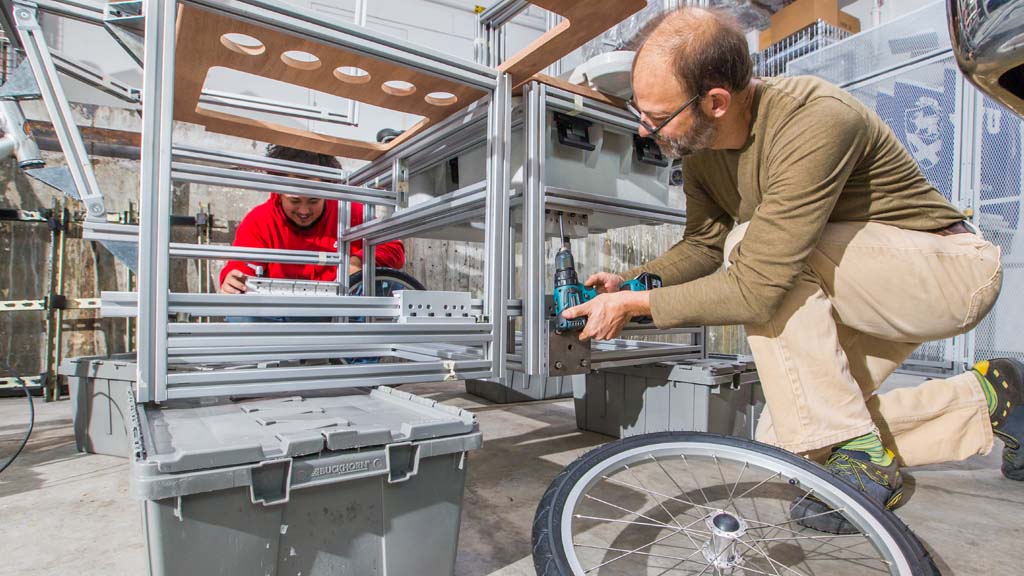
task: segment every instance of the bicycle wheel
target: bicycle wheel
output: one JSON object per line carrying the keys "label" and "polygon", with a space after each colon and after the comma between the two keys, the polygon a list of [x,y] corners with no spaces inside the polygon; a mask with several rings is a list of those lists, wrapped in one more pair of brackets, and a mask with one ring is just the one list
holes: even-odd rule
{"label": "bicycle wheel", "polygon": [[[752,575],[791,576],[888,574],[933,576],[940,573],[919,541],[898,518],[816,464],[788,452],[755,442],[711,434],[684,432],[668,432],[637,436],[606,444],[577,459],[554,479],[538,506],[533,529],[534,561],[538,576],[597,575]],[[811,497],[819,499],[847,518],[860,532],[835,536],[803,527],[788,512],[795,502]]]}
{"label": "bicycle wheel", "polygon": [[[390,296],[395,292],[401,290],[425,290],[424,286],[415,278],[397,269],[382,267],[377,267],[374,272],[375,282],[375,296]],[[350,275],[349,282],[349,295],[363,295],[362,271],[358,271]]]}

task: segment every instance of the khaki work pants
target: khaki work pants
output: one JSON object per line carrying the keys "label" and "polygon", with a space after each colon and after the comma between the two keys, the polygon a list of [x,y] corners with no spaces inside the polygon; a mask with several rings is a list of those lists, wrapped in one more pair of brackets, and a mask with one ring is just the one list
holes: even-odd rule
{"label": "khaki work pants", "polygon": [[[879,432],[886,446],[894,451],[905,466],[960,460],[989,451],[994,443],[985,398],[975,377],[969,372],[943,380],[931,380],[914,387],[875,394],[880,385],[921,343],[965,333],[977,325],[996,302],[1002,279],[999,248],[975,234],[940,235],[906,230],[878,223],[829,223],[797,282],[768,324],[745,326],[767,403],[756,433],[757,440],[818,459],[827,447],[873,431]],[[741,224],[727,238],[725,254],[730,255],[747,228]]]}

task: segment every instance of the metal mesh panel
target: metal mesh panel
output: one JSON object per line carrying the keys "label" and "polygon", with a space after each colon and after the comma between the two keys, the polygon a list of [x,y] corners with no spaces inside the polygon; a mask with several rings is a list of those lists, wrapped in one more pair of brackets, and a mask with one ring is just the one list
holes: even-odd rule
{"label": "metal mesh panel", "polygon": [[763,51],[752,55],[754,66],[755,76],[778,76],[785,75],[787,64],[793,60],[837,43],[841,40],[850,36],[849,32],[831,25],[823,21],[819,20],[813,24],[802,29],[779,42],[773,44]]}
{"label": "metal mesh panel", "polygon": [[790,62],[787,69],[788,75],[812,75],[821,77],[839,85],[845,85],[862,78],[900,67],[915,59],[950,49],[950,44],[944,2],[940,0],[891,22],[856,35],[827,48],[819,50]]}
{"label": "metal mesh panel", "polygon": [[1020,327],[1024,321],[1024,303],[1019,296],[1024,280],[1024,236],[1021,219],[1022,190],[1024,190],[1024,162],[1022,158],[1022,135],[1024,124],[1019,117],[991,99],[983,97],[977,99],[974,141],[976,154],[974,178],[976,221],[987,239],[1001,248],[1004,270],[1002,293],[993,310],[973,332],[973,360],[1008,356],[1024,360],[1024,341],[1020,337]]}
{"label": "metal mesh panel", "polygon": [[888,124],[902,144],[909,150],[927,179],[948,199],[955,202],[959,199],[953,194],[959,190],[958,178],[960,127],[952,120],[956,117],[961,83],[959,73],[952,56],[940,60],[918,65],[853,88],[850,92],[874,111]]}

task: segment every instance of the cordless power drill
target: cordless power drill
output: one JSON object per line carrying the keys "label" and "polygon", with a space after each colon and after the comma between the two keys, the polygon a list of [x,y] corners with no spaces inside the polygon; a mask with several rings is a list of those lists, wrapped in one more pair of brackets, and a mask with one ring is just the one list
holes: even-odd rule
{"label": "cordless power drill", "polygon": [[[559,222],[563,242],[555,257],[554,294],[554,302],[556,318],[555,332],[559,333],[582,330],[587,322],[585,317],[566,319],[560,315],[565,310],[589,301],[597,296],[596,288],[585,286],[579,281],[570,247],[570,241],[561,230],[562,220],[560,213]],[[643,291],[662,287],[661,278],[654,274],[642,273],[637,277],[620,285],[619,290]],[[643,322],[645,318],[640,318],[639,321]]]}

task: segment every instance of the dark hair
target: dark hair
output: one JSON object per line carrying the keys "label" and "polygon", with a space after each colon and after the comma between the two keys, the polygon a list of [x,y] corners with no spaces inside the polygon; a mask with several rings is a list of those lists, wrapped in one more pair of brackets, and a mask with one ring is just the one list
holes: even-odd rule
{"label": "dark hair", "polygon": [[338,169],[341,169],[341,165],[335,157],[329,155],[297,149],[279,145],[271,144],[267,146],[266,157],[283,160],[303,163]]}
{"label": "dark hair", "polygon": [[675,76],[686,94],[693,95],[703,95],[713,88],[720,87],[734,92],[747,88],[752,76],[753,65],[745,35],[737,20],[729,13],[719,9],[705,9],[684,7],[677,10],[665,13],[646,23],[630,43],[637,52],[638,59],[642,49],[656,49],[666,52],[670,57]]}

